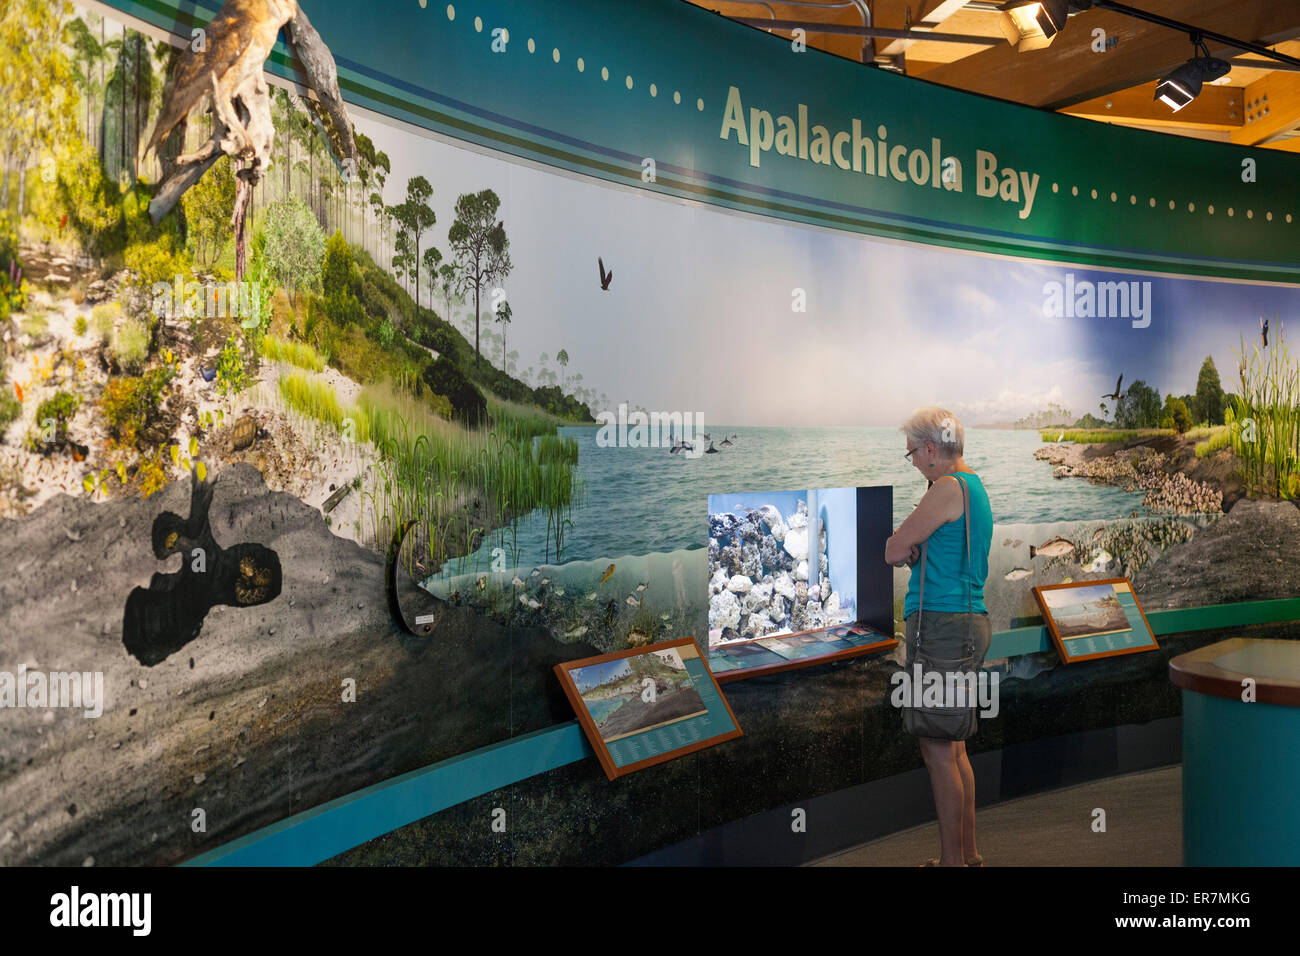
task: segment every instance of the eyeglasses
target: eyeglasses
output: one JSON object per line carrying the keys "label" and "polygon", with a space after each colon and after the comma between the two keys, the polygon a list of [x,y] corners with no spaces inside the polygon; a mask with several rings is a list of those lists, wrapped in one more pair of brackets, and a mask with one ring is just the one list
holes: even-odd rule
{"label": "eyeglasses", "polygon": [[923,450],[920,448],[913,449],[909,449],[908,451],[904,456],[905,460],[912,464],[912,456],[917,452]]}

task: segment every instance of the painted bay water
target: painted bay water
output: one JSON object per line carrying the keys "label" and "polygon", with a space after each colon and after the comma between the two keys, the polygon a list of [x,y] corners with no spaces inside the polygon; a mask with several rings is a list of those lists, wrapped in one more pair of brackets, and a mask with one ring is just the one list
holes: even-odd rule
{"label": "painted bay water", "polygon": [[[927,487],[924,478],[902,457],[907,447],[901,430],[887,427],[790,428],[786,427],[709,426],[716,453],[692,459],[666,448],[599,447],[596,427],[562,427],[559,433],[579,442],[579,470],[588,490],[585,499],[572,509],[561,556],[556,556],[553,535],[548,557],[546,515],[537,511],[519,522],[513,542],[508,530],[504,535],[507,565],[534,566],[700,548],[707,544],[707,499],[710,494],[879,485],[894,486],[894,528],[912,511]],[[1043,445],[1037,430],[967,430],[965,460],[980,474],[990,498],[995,526],[1123,518],[1140,505],[1142,494],[1077,479],[1054,479],[1052,464],[1032,458],[1035,450]],[[444,571],[451,574],[490,569],[492,549],[504,543],[499,530],[467,562],[451,562]],[[725,437],[735,435],[733,446],[718,448]]]}

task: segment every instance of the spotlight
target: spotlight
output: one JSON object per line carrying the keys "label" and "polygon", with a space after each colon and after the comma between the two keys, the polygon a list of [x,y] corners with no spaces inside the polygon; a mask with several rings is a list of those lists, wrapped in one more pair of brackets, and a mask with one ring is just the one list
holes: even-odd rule
{"label": "spotlight", "polygon": [[1153,98],[1162,101],[1174,112],[1178,112],[1198,96],[1205,82],[1211,82],[1227,75],[1231,68],[1227,62],[1210,56],[1206,47],[1199,37],[1193,37],[1193,43],[1198,54],[1157,82]]}
{"label": "spotlight", "polygon": [[1043,0],[1039,2],[1027,2],[1023,0],[1012,0],[1002,6],[1001,27],[1009,43],[1022,52],[1045,48],[1064,27],[1071,9],[1085,9],[1091,6],[1090,2],[1082,3],[1069,0]]}

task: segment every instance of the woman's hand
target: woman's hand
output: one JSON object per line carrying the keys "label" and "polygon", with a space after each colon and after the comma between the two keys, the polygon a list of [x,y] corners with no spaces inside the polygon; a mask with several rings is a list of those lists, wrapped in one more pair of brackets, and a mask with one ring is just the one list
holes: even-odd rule
{"label": "woman's hand", "polygon": [[893,565],[895,567],[910,567],[916,564],[920,557],[920,551],[918,547],[913,545],[908,556],[903,560],[898,562]]}

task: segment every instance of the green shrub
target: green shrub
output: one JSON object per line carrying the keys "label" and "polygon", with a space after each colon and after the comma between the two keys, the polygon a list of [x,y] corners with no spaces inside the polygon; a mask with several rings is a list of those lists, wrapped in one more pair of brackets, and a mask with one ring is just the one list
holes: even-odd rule
{"label": "green shrub", "polygon": [[22,406],[15,396],[6,391],[0,394],[0,435],[14,421],[21,415]]}
{"label": "green shrub", "polygon": [[49,331],[47,315],[44,311],[30,313],[21,323],[22,332],[35,340],[40,340],[47,336]]}
{"label": "green shrub", "polygon": [[113,378],[108,381],[100,399],[100,405],[115,446],[125,448],[137,448],[141,430],[158,417],[166,390],[174,374],[174,368],[168,364],[151,370],[142,376]]}
{"label": "green shrub", "polygon": [[122,315],[122,309],[119,302],[114,301],[96,304],[92,309],[92,320],[95,330],[103,345],[108,345],[112,337],[115,325]]}
{"label": "green shrub", "polygon": [[217,379],[219,391],[224,395],[241,392],[247,384],[242,351],[237,336],[232,332],[228,338],[219,356],[217,366]]}
{"label": "green shrub", "polygon": [[430,348],[454,361],[458,358],[457,335],[445,326],[440,325],[425,337],[425,344]]}
{"label": "green shrub", "polygon": [[445,397],[451,404],[455,418],[466,425],[479,425],[486,417],[486,402],[479,390],[465,378],[458,367],[445,357],[441,356],[423,371],[422,380],[435,394]]}
{"label": "green shrub", "polygon": [[150,336],[146,320],[134,317],[125,317],[113,330],[110,351],[118,364],[129,374],[138,374],[147,360]]}
{"label": "green shrub", "polygon": [[87,330],[87,321],[85,315],[78,315],[75,321],[74,326],[75,333],[79,336],[85,334]]}
{"label": "green shrub", "polygon": [[0,224],[0,321],[7,319],[11,312],[22,310],[26,303],[26,284],[21,277],[21,263],[18,258],[18,239],[6,221]]}
{"label": "green shrub", "polygon": [[392,324],[386,316],[380,323],[376,333],[379,343],[385,348],[391,347],[395,336],[396,330]]}

